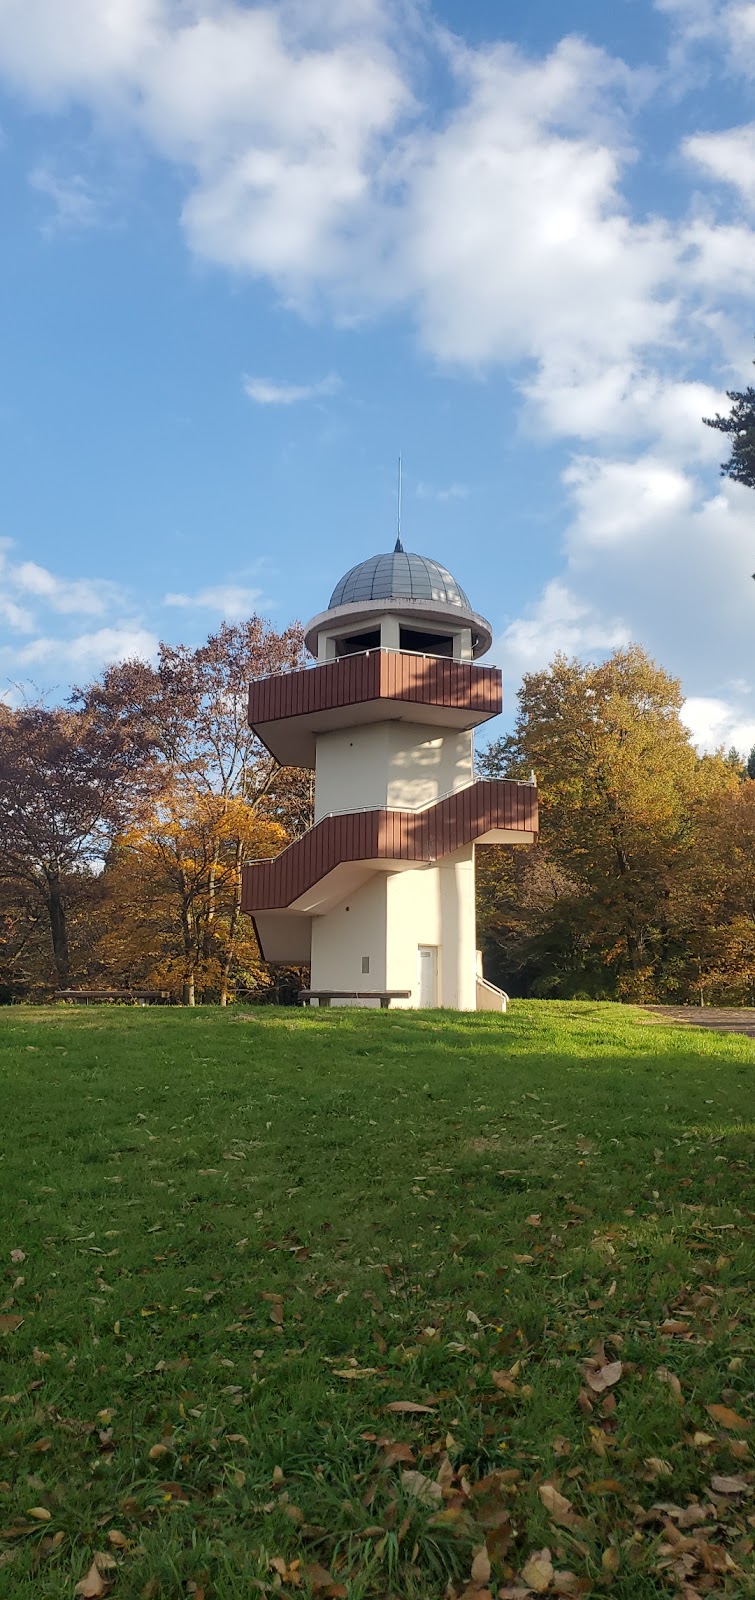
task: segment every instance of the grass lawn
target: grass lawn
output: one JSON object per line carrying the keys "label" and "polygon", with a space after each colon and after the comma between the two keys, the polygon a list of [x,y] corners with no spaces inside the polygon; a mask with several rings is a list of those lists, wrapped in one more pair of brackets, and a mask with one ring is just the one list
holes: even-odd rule
{"label": "grass lawn", "polygon": [[113,1596],[113,1600],[247,1600],[254,1595],[413,1600],[541,1593],[616,1597],[751,1595],[755,1507],[752,1332],[753,1204],[747,1169],[755,1101],[755,1044],[746,1038],[659,1026],[642,1013],[608,1005],[516,1003],[508,1017],[407,1013],[96,1009],[0,1011],[0,1099],[2,1207],[0,1597]]}

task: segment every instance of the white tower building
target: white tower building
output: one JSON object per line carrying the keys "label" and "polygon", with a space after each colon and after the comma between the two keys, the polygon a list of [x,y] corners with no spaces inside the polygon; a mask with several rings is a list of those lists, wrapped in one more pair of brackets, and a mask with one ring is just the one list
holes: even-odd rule
{"label": "white tower building", "polygon": [[472,730],[502,710],[501,671],[476,663],[491,645],[491,629],[450,573],[434,561],[404,551],[398,539],[395,550],[359,563],[336,585],[328,607],[306,625],[306,644],[315,661],[310,668],[258,680],[250,688],[249,722],[281,764],[315,769],[314,827],[274,859],[245,868],[243,906],[254,918],[264,959],[311,966],[311,991],[326,1003],[334,999],[465,1010],[502,1008],[501,994],[483,981],[476,946],[474,857],[476,844],[533,844],[538,829],[535,785],[474,778]]}

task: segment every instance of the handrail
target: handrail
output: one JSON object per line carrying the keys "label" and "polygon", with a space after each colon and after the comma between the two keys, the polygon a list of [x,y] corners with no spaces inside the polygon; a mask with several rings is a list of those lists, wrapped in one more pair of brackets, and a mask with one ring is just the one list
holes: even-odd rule
{"label": "handrail", "polygon": [[[399,812],[409,815],[419,815],[474,786],[479,782],[495,782],[500,780],[482,779],[475,777],[466,784],[450,789],[436,798],[418,807],[395,805],[372,805],[360,807],[351,806],[337,811],[331,811],[318,818],[315,827],[332,818],[351,815],[360,815],[380,811]],[[301,841],[307,835],[301,835],[296,839],[292,839],[276,857],[253,858],[245,863],[248,867],[275,860]],[[537,788],[536,782],[532,779],[528,780],[506,779],[505,781],[520,787]]]}
{"label": "handrail", "polygon": [[[393,646],[381,646],[360,650],[324,661],[310,660],[296,666],[283,668],[278,671],[253,676],[249,681],[254,683],[304,670],[309,671],[332,666],[356,659],[361,656],[369,656],[373,654],[388,653],[407,655],[422,659],[449,661],[456,665],[478,667],[478,663],[473,660],[461,659],[428,651],[412,651]],[[496,668],[486,664],[479,669],[495,672]]]}

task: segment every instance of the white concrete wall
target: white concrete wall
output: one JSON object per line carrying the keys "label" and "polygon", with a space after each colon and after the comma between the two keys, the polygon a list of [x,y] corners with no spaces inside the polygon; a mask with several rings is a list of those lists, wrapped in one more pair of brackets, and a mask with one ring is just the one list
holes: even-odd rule
{"label": "white concrete wall", "polygon": [[413,1007],[418,1005],[418,947],[423,944],[438,948],[438,1004],[450,1009],[476,1010],[476,953],[474,848],[471,844],[438,864],[390,875],[387,886],[387,987],[391,989],[411,989],[411,1001],[393,1003]]}
{"label": "white concrete wall", "polygon": [[[452,1009],[475,1011],[477,996],[475,921],[474,846],[469,846],[440,863],[397,872],[376,871],[373,877],[332,911],[312,919],[311,988],[361,991],[410,990],[410,999],[392,1002],[400,1007],[415,1008],[419,1005],[418,946],[427,945],[438,949],[438,1005]],[[362,956],[370,956],[370,973],[362,973]]]}
{"label": "white concrete wall", "polygon": [[452,731],[401,722],[383,722],[319,735],[316,742],[315,821],[332,812],[384,807],[417,810],[470,783],[473,778],[473,733]]}
{"label": "white concrete wall", "polygon": [[[388,875],[380,871],[329,913],[312,918],[311,989],[380,990],[389,986],[386,979],[386,886]],[[371,969],[368,974],[362,974],[362,956],[369,956]]]}

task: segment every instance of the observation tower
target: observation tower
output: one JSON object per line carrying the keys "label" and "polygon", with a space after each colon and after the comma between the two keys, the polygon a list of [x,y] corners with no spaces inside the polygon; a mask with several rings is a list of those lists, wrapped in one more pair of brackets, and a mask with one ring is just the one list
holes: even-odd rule
{"label": "observation tower", "polygon": [[253,917],[264,960],[311,967],[311,992],[323,998],[462,1010],[503,1009],[505,997],[483,979],[476,944],[474,853],[477,844],[532,845],[538,832],[537,791],[533,784],[474,778],[472,731],[502,711],[501,670],[477,663],[491,645],[491,628],[450,573],[440,563],[404,550],[399,537],[394,550],[359,563],[337,583],[327,608],[309,621],[304,634],[314,665],[253,682],[249,697],[249,724],[281,764],[314,770],[315,825],[273,860],[251,864],[244,871],[242,908]]}

